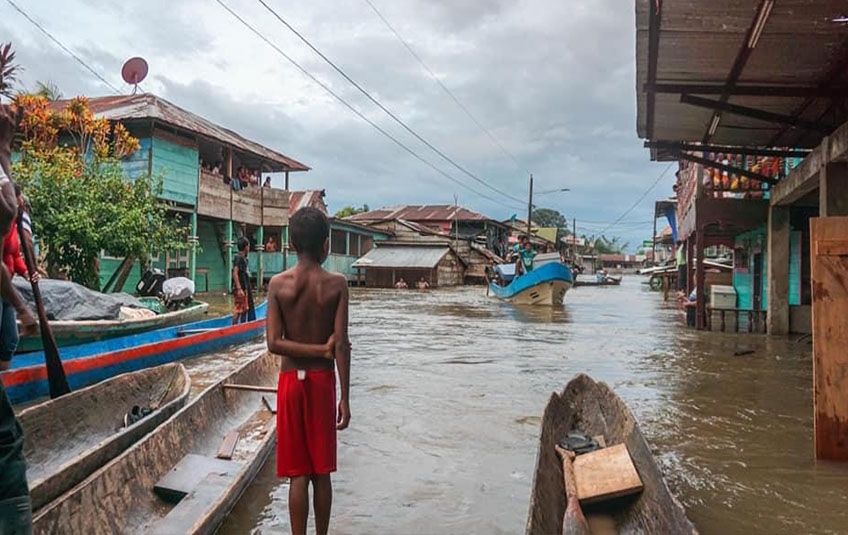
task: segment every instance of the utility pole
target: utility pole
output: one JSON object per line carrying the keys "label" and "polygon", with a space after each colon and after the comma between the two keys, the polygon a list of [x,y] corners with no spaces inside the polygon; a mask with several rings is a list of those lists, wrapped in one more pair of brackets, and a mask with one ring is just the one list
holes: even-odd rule
{"label": "utility pole", "polygon": [[528,240],[531,235],[531,222],[533,203],[533,176],[531,172],[529,180],[529,196],[528,207],[527,228],[527,232]]}
{"label": "utility pole", "polygon": [[577,265],[577,250],[576,219],[574,216],[573,221],[572,245],[573,261]]}

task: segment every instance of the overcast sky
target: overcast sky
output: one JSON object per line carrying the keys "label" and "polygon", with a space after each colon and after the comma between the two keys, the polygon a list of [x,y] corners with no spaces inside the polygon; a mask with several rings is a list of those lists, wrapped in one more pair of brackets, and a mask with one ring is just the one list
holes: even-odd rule
{"label": "overcast sky", "polygon": [[[570,187],[570,192],[538,196],[535,203],[577,218],[578,234],[595,234],[626,211],[655,181],[666,165],[651,162],[635,132],[635,32],[633,3],[620,0],[371,0],[404,39],[507,152],[503,150],[450,99],[363,0],[319,0],[299,1],[266,0],[282,17],[410,127],[474,175],[519,199],[526,199],[529,173],[534,174],[536,191]],[[326,189],[331,212],[349,204],[376,206],[457,202],[494,218],[526,217],[526,207],[478,184],[422,144],[379,110],[254,0],[222,0],[307,69],[381,127],[448,174],[496,202],[456,184],[409,155],[326,93],[212,0],[149,0],[144,2],[15,0],[35,20],[122,92],[130,90],[119,76],[123,61],[140,54],[150,63],[150,74],[141,87],[310,166],[312,171],[293,175],[292,189]],[[0,41],[12,41],[23,68],[22,84],[30,89],[38,81],[53,81],[65,96],[113,94],[112,90],[47,38],[4,0],[0,0]],[[633,247],[650,236],[653,199],[669,195],[674,173],[669,172],[640,204],[607,234],[620,236]]]}

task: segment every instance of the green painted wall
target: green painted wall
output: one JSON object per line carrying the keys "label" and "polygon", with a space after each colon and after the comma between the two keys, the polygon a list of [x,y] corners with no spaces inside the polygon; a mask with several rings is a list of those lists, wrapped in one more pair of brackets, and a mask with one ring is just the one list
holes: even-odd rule
{"label": "green painted wall", "polygon": [[[753,286],[754,253],[762,250],[761,297],[761,308],[766,311],[768,303],[768,272],[766,244],[767,240],[767,231],[764,226],[736,236],[735,249],[745,248],[748,252],[748,260],[747,269],[734,268],[733,279],[733,286],[737,293],[737,308],[745,310],[751,310],[753,306]],[[801,231],[791,231],[790,236],[789,284],[789,293],[788,297],[790,305],[800,305],[801,293],[800,283],[801,275]]]}
{"label": "green painted wall", "polygon": [[220,232],[223,237],[225,222],[212,220],[199,217],[198,222],[199,249],[197,253],[197,277],[195,283],[197,292],[225,292],[227,287],[227,277],[225,259],[222,253],[216,234],[216,225],[220,227]]}
{"label": "green painted wall", "polygon": [[140,149],[128,157],[122,160],[122,166],[126,175],[130,178],[134,179],[146,174],[149,170],[149,159],[152,142],[151,138],[139,138]]}
{"label": "green painted wall", "polygon": [[197,197],[197,187],[199,168],[199,155],[196,149],[181,146],[154,136],[152,140],[152,170],[154,177],[163,176],[163,191],[161,197],[165,199],[189,205],[195,205]]}

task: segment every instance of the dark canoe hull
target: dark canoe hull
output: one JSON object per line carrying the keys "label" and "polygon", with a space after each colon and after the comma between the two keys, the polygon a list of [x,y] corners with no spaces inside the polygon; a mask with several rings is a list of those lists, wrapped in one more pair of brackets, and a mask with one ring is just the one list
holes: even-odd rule
{"label": "dark canoe hull", "polygon": [[577,279],[574,283],[574,287],[600,286],[619,286],[621,283],[621,278],[617,279],[608,279],[603,282],[593,281],[589,281]]}
{"label": "dark canoe hull", "polygon": [[[280,357],[266,353],[249,361],[223,380],[209,387],[151,433],[97,471],[80,484],[35,514],[33,533],[38,534],[81,533],[91,534],[110,533],[131,534],[149,532],[173,508],[152,490],[155,484],[189,453],[214,457],[224,436],[232,429],[242,429],[235,460],[240,464],[237,473],[208,512],[191,519],[191,525],[179,533],[205,534],[214,532],[259,471],[273,449],[276,438],[276,420],[263,404],[261,393],[224,389],[222,385],[227,382],[245,384],[276,386],[280,365]],[[250,434],[243,430],[249,424]]]}
{"label": "dark canoe hull", "polygon": [[[150,432],[184,406],[191,388],[191,380],[182,364],[167,364],[159,367],[121,375],[95,385],[25,409],[18,416],[24,430],[25,441],[24,450],[28,466],[28,478],[33,508],[37,510],[67,491]],[[121,427],[123,416],[133,405],[150,406],[159,406],[152,414],[125,428]]]}
{"label": "dark canoe hull", "polygon": [[[245,343],[264,334],[267,303],[256,307],[257,320],[232,326],[231,316],[225,316],[183,325],[61,349],[60,356],[72,391],[123,373],[143,369],[218,350],[233,345]],[[0,378],[12,403],[21,403],[47,396],[49,392],[43,351],[16,356],[12,360],[12,369],[0,374]]]}
{"label": "dark canoe hull", "polygon": [[669,535],[698,533],[695,527],[687,518],[685,511],[669,490],[661,472],[631,412],[616,394],[604,383],[597,383],[587,376],[581,374],[572,379],[560,394],[553,393],[544,412],[526,531],[528,535],[562,534],[565,499],[562,466],[553,445],[570,430],[579,429],[591,435],[603,435],[608,446],[625,443],[645,487],[639,496],[621,502],[610,514],[619,534],[654,534]]}
{"label": "dark canoe hull", "polygon": [[[197,301],[191,307],[171,312],[166,312],[153,317],[131,320],[50,321],[50,327],[59,348],[67,347],[141,333],[157,329],[185,324],[199,320],[206,312],[208,308],[207,303]],[[37,351],[41,351],[43,347],[40,334],[36,334],[21,338],[17,348],[19,354]]]}

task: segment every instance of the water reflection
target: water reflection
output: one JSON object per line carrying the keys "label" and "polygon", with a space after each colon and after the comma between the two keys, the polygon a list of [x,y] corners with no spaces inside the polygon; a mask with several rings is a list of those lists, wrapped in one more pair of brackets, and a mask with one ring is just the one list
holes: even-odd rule
{"label": "water reflection", "polygon": [[[643,286],[639,277],[628,277],[620,287],[574,289],[568,293],[564,309],[516,308],[487,297],[483,288],[430,291],[353,291],[351,327],[354,347],[351,428],[340,435],[339,470],[335,477],[333,533],[516,533],[523,532],[537,444],[539,417],[549,395],[576,373],[585,372],[612,385],[634,411],[673,489],[703,533],[836,533],[848,531],[848,466],[812,461],[811,361],[809,341],[697,332],[683,328],[677,311]],[[221,533],[280,533],[288,530],[287,485],[275,478],[272,458],[224,524]]]}

